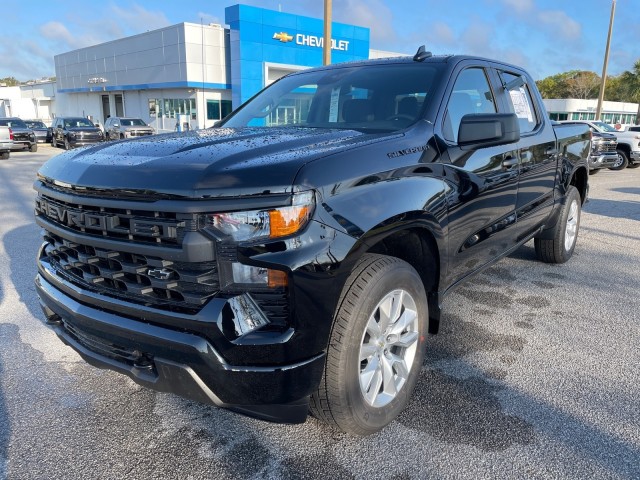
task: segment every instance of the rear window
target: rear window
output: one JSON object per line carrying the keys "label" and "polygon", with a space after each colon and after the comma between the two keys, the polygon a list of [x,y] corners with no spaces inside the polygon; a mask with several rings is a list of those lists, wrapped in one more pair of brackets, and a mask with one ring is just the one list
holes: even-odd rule
{"label": "rear window", "polygon": [[0,126],[3,126],[15,128],[28,128],[24,121],[23,121],[19,119],[3,119],[1,120],[0,121]]}

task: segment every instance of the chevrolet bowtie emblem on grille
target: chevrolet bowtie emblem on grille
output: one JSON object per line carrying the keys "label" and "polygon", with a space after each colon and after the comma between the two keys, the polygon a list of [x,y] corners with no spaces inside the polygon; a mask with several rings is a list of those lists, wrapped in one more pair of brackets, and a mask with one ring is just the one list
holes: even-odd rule
{"label": "chevrolet bowtie emblem on grille", "polygon": [[274,33],[273,37],[272,38],[284,43],[292,41],[294,37],[284,32],[279,32],[281,33]]}
{"label": "chevrolet bowtie emblem on grille", "polygon": [[161,268],[163,269],[150,269],[147,271],[147,275],[156,279],[161,280],[169,280],[173,273],[173,271],[167,269]]}

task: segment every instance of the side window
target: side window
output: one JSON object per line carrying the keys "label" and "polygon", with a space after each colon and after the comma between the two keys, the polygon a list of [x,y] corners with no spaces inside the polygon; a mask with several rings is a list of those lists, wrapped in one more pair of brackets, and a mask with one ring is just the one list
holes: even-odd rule
{"label": "side window", "polygon": [[489,113],[493,113],[497,112],[494,98],[483,68],[469,68],[462,71],[456,80],[451,96],[447,105],[443,126],[443,134],[445,139],[451,142],[457,142],[459,128],[462,117],[468,114]]}
{"label": "side window", "polygon": [[506,72],[500,72],[502,79],[506,85],[509,95],[507,100],[507,104],[510,112],[517,114],[521,134],[526,134],[533,131],[539,123],[536,114],[532,98],[524,77]]}

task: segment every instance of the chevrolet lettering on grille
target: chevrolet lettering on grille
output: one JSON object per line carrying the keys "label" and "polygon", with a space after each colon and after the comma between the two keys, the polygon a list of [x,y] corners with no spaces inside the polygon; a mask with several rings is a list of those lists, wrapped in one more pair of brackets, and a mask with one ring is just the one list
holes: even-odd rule
{"label": "chevrolet lettering on grille", "polygon": [[176,239],[179,222],[173,221],[160,221],[126,217],[112,214],[86,211],[51,202],[43,198],[36,198],[36,214],[42,215],[59,224],[76,229],[92,230],[122,234],[129,234],[135,236],[154,238]]}

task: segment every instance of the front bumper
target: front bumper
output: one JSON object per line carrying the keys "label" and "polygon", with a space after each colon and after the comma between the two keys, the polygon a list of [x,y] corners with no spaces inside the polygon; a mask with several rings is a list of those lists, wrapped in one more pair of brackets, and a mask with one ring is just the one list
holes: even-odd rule
{"label": "front bumper", "polygon": [[[158,391],[174,393],[187,398],[229,409],[260,419],[284,423],[300,423],[306,420],[309,396],[318,385],[324,366],[324,353],[292,364],[250,366],[229,364],[209,341],[200,335],[147,322],[147,313],[143,307],[139,311],[139,318],[131,318],[119,313],[113,299],[107,301],[115,307],[111,310],[103,308],[95,294],[85,291],[60,279],[55,280],[56,286],[46,278],[56,275],[41,264],[35,283],[38,295],[48,324],[64,342],[78,352],[85,361],[99,368],[110,369],[126,375],[141,385]],[[83,297],[90,301],[99,308],[82,302]]]}
{"label": "front bumper", "polygon": [[613,167],[618,160],[618,155],[615,153],[607,153],[609,154],[593,155],[589,155],[589,169],[592,170]]}

